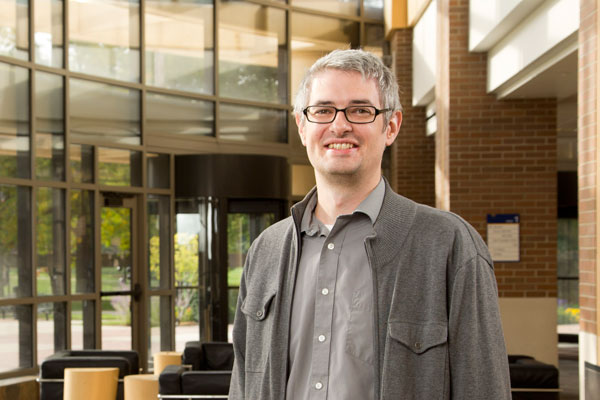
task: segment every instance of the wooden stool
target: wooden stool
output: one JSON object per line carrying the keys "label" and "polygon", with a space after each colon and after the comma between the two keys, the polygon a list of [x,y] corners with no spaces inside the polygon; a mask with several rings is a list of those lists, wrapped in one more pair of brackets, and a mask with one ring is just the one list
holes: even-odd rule
{"label": "wooden stool", "polygon": [[119,368],[64,368],[64,400],[79,400],[83,399],[90,400],[115,400],[117,393],[117,389],[119,373]]}
{"label": "wooden stool", "polygon": [[164,352],[159,352],[154,354],[154,375],[159,375],[164,369],[167,365],[181,365],[182,361],[182,352],[174,352],[166,351]]}
{"label": "wooden stool", "polygon": [[159,392],[158,376],[153,374],[141,374],[137,375],[129,375],[124,377],[124,400],[156,400]]}

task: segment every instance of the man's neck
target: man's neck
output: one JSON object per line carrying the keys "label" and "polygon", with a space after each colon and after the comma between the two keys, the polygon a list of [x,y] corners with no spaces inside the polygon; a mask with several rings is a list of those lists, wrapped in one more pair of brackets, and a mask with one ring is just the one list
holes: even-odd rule
{"label": "man's neck", "polygon": [[368,180],[331,179],[316,176],[318,199],[315,211],[315,216],[323,223],[329,225],[334,224],[336,219],[339,215],[350,214],[359,206],[361,202],[367,198],[380,181],[381,176],[375,176]]}

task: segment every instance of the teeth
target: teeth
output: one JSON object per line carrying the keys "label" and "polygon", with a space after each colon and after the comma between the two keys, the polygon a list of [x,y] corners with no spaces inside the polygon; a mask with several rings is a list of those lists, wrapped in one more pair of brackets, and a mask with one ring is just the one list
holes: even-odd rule
{"label": "teeth", "polygon": [[344,149],[350,149],[354,147],[354,145],[350,143],[333,143],[328,146],[329,149],[335,149],[339,150]]}

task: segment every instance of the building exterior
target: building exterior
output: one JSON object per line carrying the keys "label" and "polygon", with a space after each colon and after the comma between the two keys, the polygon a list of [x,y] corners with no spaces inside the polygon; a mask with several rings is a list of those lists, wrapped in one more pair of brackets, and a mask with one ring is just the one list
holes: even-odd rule
{"label": "building exterior", "polygon": [[[362,47],[377,53],[394,69],[400,85],[405,118],[399,137],[384,160],[384,171],[398,192],[417,201],[455,212],[466,218],[492,246],[508,353],[528,354],[557,366],[557,324],[570,326],[579,336],[581,398],[590,398],[600,383],[600,283],[597,227],[600,220],[598,157],[598,53],[600,13],[598,0],[384,0],[267,0],[130,1],[70,0],[4,1],[0,16],[0,326],[0,378],[35,374],[41,359],[59,349],[125,347],[138,349],[144,366],[151,366],[154,351],[182,348],[184,341],[225,339],[241,263],[249,241],[266,226],[284,215],[287,204],[301,197],[313,183],[312,172],[296,132],[291,113],[294,92],[305,69],[321,55],[336,48]],[[245,180],[243,159],[264,156],[287,162],[290,189],[268,198],[212,187],[213,180]],[[188,165],[190,155],[201,157]]]}

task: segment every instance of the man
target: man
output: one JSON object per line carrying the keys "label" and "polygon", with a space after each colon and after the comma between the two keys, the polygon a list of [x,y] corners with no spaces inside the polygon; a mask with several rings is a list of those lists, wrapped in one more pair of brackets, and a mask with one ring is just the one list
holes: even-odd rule
{"label": "man", "polygon": [[294,107],[300,136],[315,172],[317,187],[292,209],[292,216],[270,227],[253,243],[245,262],[233,332],[235,359],[229,399],[291,399],[426,399],[499,400],[510,399],[508,365],[497,302],[497,292],[492,263],[485,244],[473,228],[456,215],[415,203],[394,193],[381,175],[381,161],[385,147],[391,145],[399,132],[402,116],[395,76],[378,58],[358,49],[331,52],[312,66],[302,83]]}

